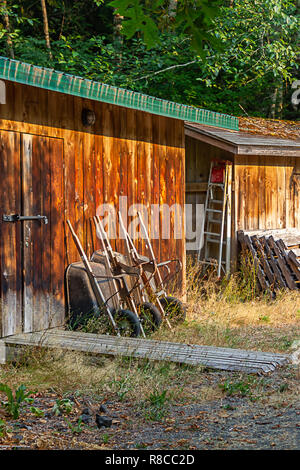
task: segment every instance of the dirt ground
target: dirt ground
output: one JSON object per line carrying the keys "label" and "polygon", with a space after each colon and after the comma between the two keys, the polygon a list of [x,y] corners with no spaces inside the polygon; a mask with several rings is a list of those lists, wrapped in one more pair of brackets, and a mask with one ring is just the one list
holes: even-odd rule
{"label": "dirt ground", "polygon": [[[300,411],[299,370],[294,367],[286,367],[268,376],[259,376],[199,369],[198,380],[196,374],[188,385],[186,396],[190,394],[190,398],[169,400],[162,394],[158,394],[148,402],[137,402],[120,395],[111,399],[109,392],[97,398],[94,394],[69,394],[59,395],[50,390],[31,395],[33,402],[25,405],[17,420],[11,420],[2,409],[0,416],[6,423],[6,432],[0,439],[0,449],[80,449],[85,450],[107,449],[131,450],[142,449],[218,450],[225,449],[280,449],[291,450],[300,448]],[[71,411],[55,414],[55,403],[63,398],[71,403]],[[111,427],[98,427],[96,423],[96,415],[112,418]],[[45,414],[37,416],[31,411],[33,406]],[[78,419],[83,415],[85,423],[78,424]]]}
{"label": "dirt ground", "polygon": [[[172,449],[181,450],[282,449],[291,450],[300,449],[300,366],[289,365],[263,376],[234,372],[227,372],[166,362],[122,357],[95,357],[73,352],[57,351],[48,352],[41,348],[25,352],[19,363],[0,366],[0,383],[7,385],[14,392],[22,385],[30,392],[30,403],[22,402],[18,417],[13,420],[5,406],[6,394],[0,391],[0,434],[0,449],[70,449],[103,450]],[[241,287],[233,277],[223,288],[211,282],[205,286],[191,275],[188,293],[188,320],[171,330],[163,326],[153,335],[154,339],[291,354],[295,344],[299,347],[300,337],[300,292],[281,292],[272,303],[269,298],[255,297],[250,284]],[[108,427],[101,426],[104,416]]]}

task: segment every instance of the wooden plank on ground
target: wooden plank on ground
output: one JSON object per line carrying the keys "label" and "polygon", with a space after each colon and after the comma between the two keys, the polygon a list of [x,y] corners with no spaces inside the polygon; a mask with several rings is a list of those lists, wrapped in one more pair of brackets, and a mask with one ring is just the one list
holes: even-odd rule
{"label": "wooden plank on ground", "polygon": [[295,255],[296,258],[300,258],[300,249],[298,248],[291,248],[293,249],[286,248],[286,249],[288,253],[291,249]]}
{"label": "wooden plank on ground", "polygon": [[52,329],[47,331],[16,335],[4,338],[5,345],[9,347],[16,346],[36,346],[54,349],[61,349],[85,352],[91,354],[101,354],[117,356],[129,356],[137,358],[147,358],[151,360],[161,360],[194,365],[201,365],[206,367],[224,370],[232,370],[256,373],[265,373],[273,371],[278,367],[289,362],[289,356],[282,354],[276,354],[245,350],[179,343],[136,338],[125,338],[106,335],[100,335]]}

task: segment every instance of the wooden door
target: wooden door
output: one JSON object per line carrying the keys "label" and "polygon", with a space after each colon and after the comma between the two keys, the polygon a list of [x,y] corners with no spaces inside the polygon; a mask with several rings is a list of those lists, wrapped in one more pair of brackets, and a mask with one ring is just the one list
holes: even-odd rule
{"label": "wooden door", "polygon": [[63,140],[40,136],[7,132],[0,133],[2,153],[1,166],[3,181],[0,199],[1,219],[3,214],[20,214],[26,216],[47,216],[47,224],[42,220],[27,220],[16,222],[1,222],[1,282],[2,318],[2,337],[22,331],[29,332],[62,325],[64,320],[64,211]]}
{"label": "wooden door", "polygon": [[1,282],[1,324],[0,337],[9,335],[22,331],[22,272],[21,249],[22,242],[21,237],[21,225],[18,223],[13,223],[3,222],[2,217],[5,214],[20,214],[22,209],[21,206],[21,182],[20,159],[20,134],[8,131],[0,131],[0,230],[0,242]]}

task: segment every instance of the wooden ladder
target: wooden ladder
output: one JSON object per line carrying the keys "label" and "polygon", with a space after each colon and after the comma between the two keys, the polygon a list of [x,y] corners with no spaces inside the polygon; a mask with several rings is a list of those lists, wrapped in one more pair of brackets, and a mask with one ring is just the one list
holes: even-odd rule
{"label": "wooden ladder", "polygon": [[[210,168],[208,185],[200,234],[200,238],[198,252],[198,262],[208,266],[209,265],[217,266],[217,276],[220,277],[222,272],[227,275],[230,273],[231,226],[231,202],[232,180],[232,163],[228,161],[216,160],[212,160]],[[217,256],[211,254],[211,247],[217,244]],[[221,191],[221,199],[219,196]]]}

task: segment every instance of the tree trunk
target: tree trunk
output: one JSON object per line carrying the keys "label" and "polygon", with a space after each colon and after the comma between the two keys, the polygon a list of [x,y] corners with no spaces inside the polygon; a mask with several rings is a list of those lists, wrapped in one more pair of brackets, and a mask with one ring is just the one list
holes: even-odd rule
{"label": "tree trunk", "polygon": [[119,46],[123,44],[123,37],[121,33],[122,27],[122,22],[124,18],[124,17],[120,15],[117,11],[117,9],[115,9],[114,12],[113,31],[113,35],[114,43]]}
{"label": "tree trunk", "polygon": [[278,91],[277,104],[277,118],[282,119],[283,109],[283,83],[281,83]]}
{"label": "tree trunk", "polygon": [[276,107],[278,92],[278,88],[276,87],[272,95],[271,99],[270,114],[270,118],[274,119],[275,117],[276,119]]}
{"label": "tree trunk", "polygon": [[122,26],[122,22],[124,18],[124,17],[119,14],[116,8],[114,11],[113,32],[113,40],[116,47],[117,55],[117,63],[118,67],[120,67],[122,63],[122,49],[123,43],[124,41],[122,33],[121,35]]}
{"label": "tree trunk", "polygon": [[60,40],[62,36],[63,32],[64,25],[65,21],[66,10],[65,9],[65,2],[63,2],[63,15],[61,23],[60,32],[58,38]]}
{"label": "tree trunk", "polygon": [[9,17],[7,7],[7,1],[5,0],[3,0],[4,15],[4,21],[6,32],[6,38],[8,54],[13,60],[14,58],[14,53],[13,44],[11,36],[11,31]]}
{"label": "tree trunk", "polygon": [[177,6],[178,0],[170,0],[169,3],[168,9],[168,13],[169,21],[172,22],[175,20],[177,11]]}
{"label": "tree trunk", "polygon": [[48,19],[47,13],[46,2],[45,0],[41,0],[42,11],[43,15],[44,31],[46,43],[47,49],[48,47],[49,55],[49,56],[52,61],[53,56],[52,55],[51,49],[49,32]]}

